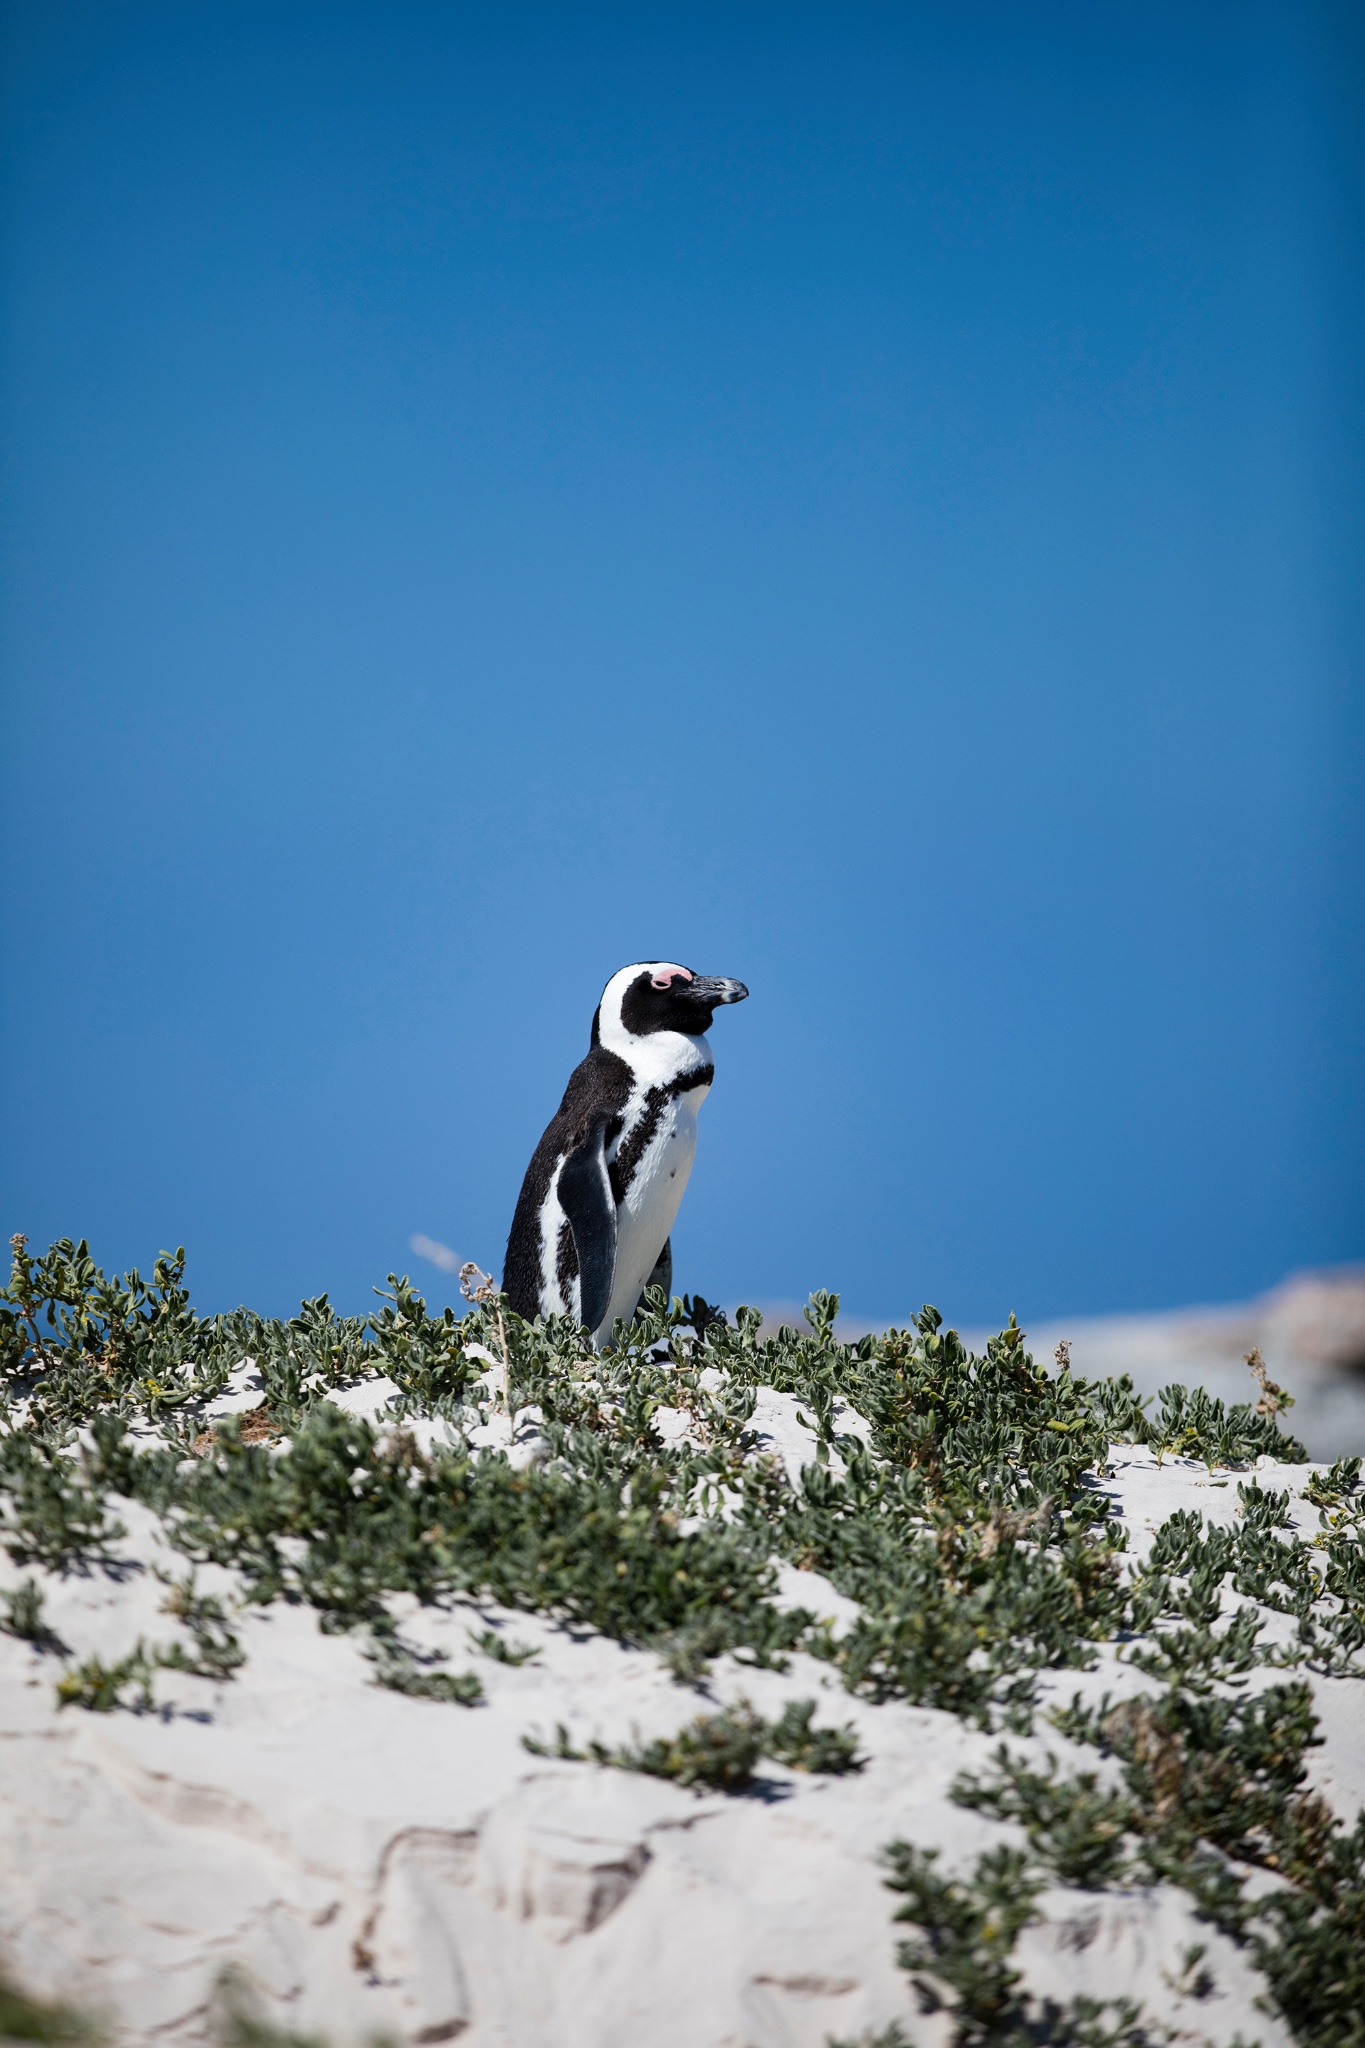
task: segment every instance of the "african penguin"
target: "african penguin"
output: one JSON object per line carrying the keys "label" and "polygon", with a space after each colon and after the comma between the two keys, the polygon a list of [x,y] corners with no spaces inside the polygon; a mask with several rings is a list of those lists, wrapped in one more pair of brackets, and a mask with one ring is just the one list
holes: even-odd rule
{"label": "african penguin", "polygon": [[509,1235],[502,1287],[513,1310],[527,1319],[554,1312],[574,1315],[600,1343],[610,1336],[616,1318],[630,1318],[647,1283],[671,1287],[670,1233],[691,1169],[696,1145],[696,1115],[715,1074],[706,1034],[716,1006],[743,1001],[749,991],[737,980],[701,976],[673,962],[636,962],[609,979],[594,1017],[589,1052],[570,1078],[562,1103],[531,1158]]}

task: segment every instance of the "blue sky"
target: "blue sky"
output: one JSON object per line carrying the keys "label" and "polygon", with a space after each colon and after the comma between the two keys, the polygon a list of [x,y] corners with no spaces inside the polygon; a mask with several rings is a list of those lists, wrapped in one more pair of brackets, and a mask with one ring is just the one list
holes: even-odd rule
{"label": "blue sky", "polygon": [[859,1314],[901,1316],[928,1297],[960,1323],[1239,1297],[1300,1266],[1365,1255],[1360,594],[1361,32],[1350,10],[1303,6],[547,7],[44,4],[4,9],[4,1232],[86,1235],[106,1265],[184,1242],[199,1302],[283,1310],[308,1293],[357,1309],[421,1231],[496,1269],[521,1174],[617,965],[653,955],[745,979],[753,999],[715,1022],[718,1075],[675,1243],[677,1284],[722,1299],[790,1299],[829,1285]]}

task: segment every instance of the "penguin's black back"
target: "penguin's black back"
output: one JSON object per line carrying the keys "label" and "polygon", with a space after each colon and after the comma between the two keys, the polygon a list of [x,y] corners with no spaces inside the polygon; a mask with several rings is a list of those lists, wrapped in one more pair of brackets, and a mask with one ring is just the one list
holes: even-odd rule
{"label": "penguin's black back", "polygon": [[570,1078],[560,1108],[544,1132],[527,1169],[510,1230],[503,1276],[503,1291],[513,1312],[530,1320],[540,1313],[542,1277],[540,1220],[558,1161],[583,1143],[603,1116],[616,1121],[608,1124],[605,1140],[609,1145],[619,1133],[621,1114],[629,1099],[634,1079],[630,1066],[620,1056],[595,1043]]}

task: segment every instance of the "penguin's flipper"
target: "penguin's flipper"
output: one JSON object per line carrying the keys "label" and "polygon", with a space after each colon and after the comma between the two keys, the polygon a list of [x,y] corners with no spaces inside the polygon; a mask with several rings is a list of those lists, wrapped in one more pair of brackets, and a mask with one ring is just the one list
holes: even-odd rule
{"label": "penguin's flipper", "polygon": [[608,1118],[599,1118],[588,1135],[564,1160],[559,1172],[558,1195],[560,1205],[572,1229],[579,1264],[581,1322],[589,1331],[597,1329],[607,1314],[614,1282],[617,1241],[616,1206],[605,1159],[605,1136]]}

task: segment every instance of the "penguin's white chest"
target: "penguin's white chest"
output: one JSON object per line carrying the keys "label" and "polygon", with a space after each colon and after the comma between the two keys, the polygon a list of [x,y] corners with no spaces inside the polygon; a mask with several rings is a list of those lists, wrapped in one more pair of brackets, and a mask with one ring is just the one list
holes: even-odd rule
{"label": "penguin's white chest", "polygon": [[673,1226],[696,1152],[697,1111],[707,1091],[704,1085],[668,1101],[623,1193],[617,1212],[617,1254],[611,1304],[601,1329],[608,1335],[615,1318],[629,1316]]}

